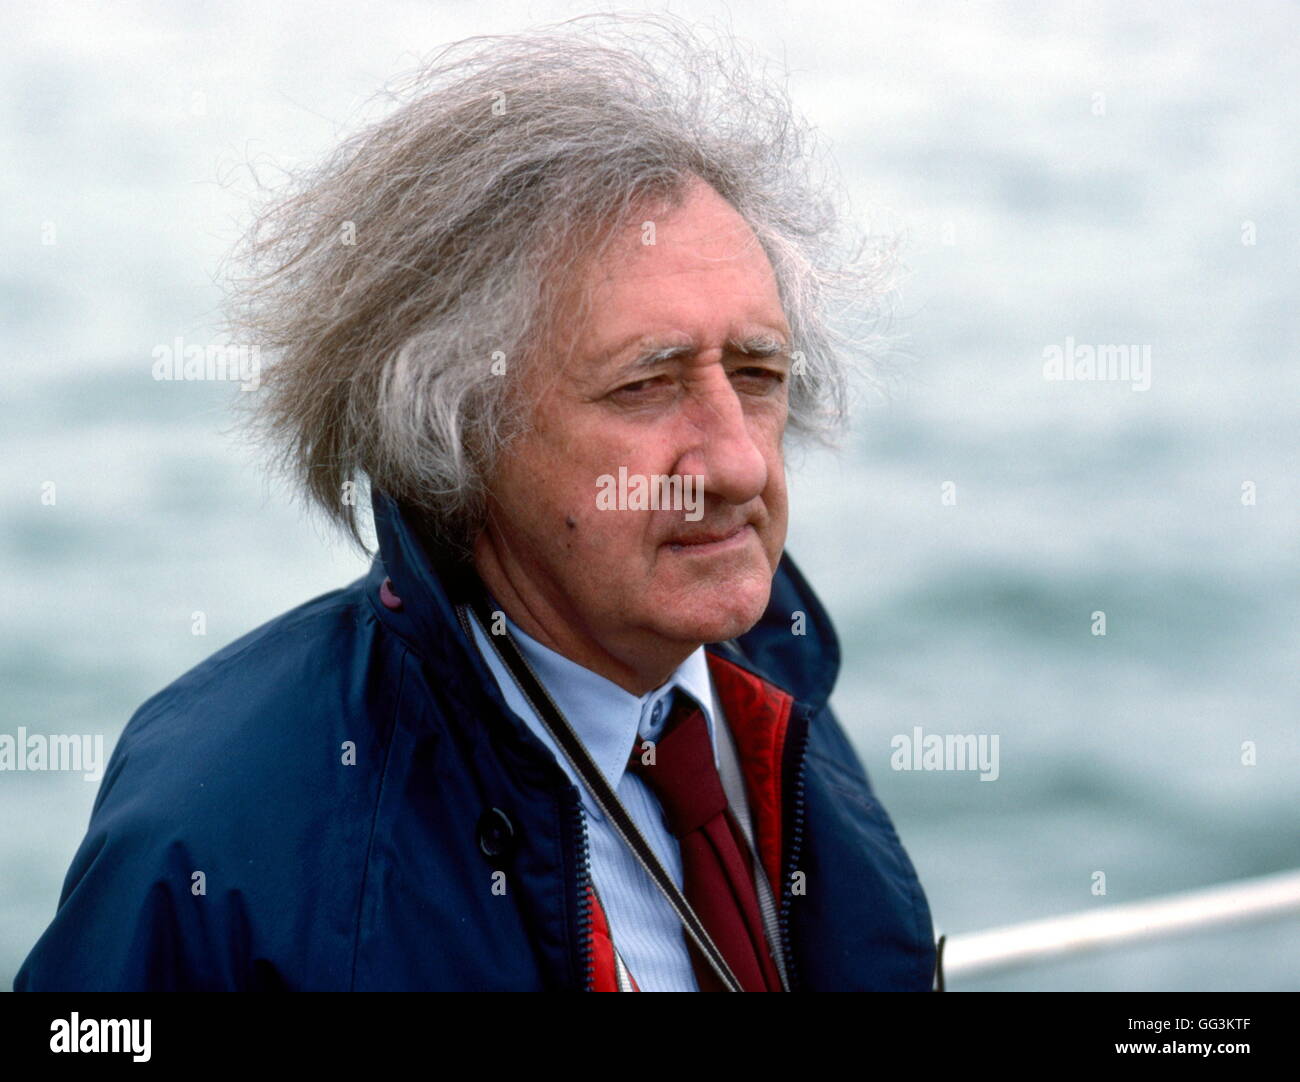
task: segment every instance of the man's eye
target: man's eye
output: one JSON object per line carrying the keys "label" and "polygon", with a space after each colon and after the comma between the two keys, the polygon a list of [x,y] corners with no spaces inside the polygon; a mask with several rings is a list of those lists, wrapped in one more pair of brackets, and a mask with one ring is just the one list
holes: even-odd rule
{"label": "man's eye", "polygon": [[614,394],[623,396],[634,397],[666,386],[670,381],[664,376],[656,376],[623,385],[615,390]]}
{"label": "man's eye", "polygon": [[785,381],[784,373],[774,369],[760,366],[748,366],[733,370],[732,375],[733,380],[739,380],[745,387],[760,390],[770,390],[775,388]]}

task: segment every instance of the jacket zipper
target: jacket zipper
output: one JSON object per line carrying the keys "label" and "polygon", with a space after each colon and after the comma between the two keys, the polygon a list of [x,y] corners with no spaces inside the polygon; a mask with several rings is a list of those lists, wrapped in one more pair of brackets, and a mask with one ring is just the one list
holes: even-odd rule
{"label": "jacket zipper", "polygon": [[[790,830],[778,917],[778,924],[787,985],[790,992],[799,990],[791,942],[790,909],[793,898],[793,875],[797,870],[802,851],[805,813],[805,791],[810,718],[803,724],[797,741],[789,747],[790,754],[797,756]],[[593,884],[591,873],[586,817],[580,797],[571,807],[577,821],[578,887],[578,923],[581,948],[581,963],[585,971],[584,991],[592,991],[594,986],[594,946],[590,888]]]}
{"label": "jacket zipper", "polygon": [[[782,951],[786,965],[786,979],[790,992],[798,989],[790,938],[789,910],[792,899],[792,877],[797,867],[802,848],[805,778],[809,720],[805,719],[797,745],[798,765],[796,773],[794,806],[791,821],[791,834],[787,850],[786,874],[783,882],[778,918]],[[586,814],[579,794],[570,806],[570,814],[576,821],[577,886],[578,890],[577,927],[580,946],[580,963],[583,973],[583,990],[589,992],[594,989],[595,970],[592,901],[594,882],[591,872]],[[459,605],[456,611],[463,630],[471,643],[475,641],[465,612]]]}
{"label": "jacket zipper", "polygon": [[795,774],[793,807],[790,822],[790,831],[778,919],[782,950],[785,960],[786,979],[789,991],[793,992],[800,989],[796,972],[791,941],[790,909],[793,898],[793,877],[801,857],[804,829],[805,801],[805,789],[810,717],[804,723],[796,746],[790,752],[797,756],[797,769]]}
{"label": "jacket zipper", "polygon": [[[576,923],[580,954],[579,961],[583,977],[584,991],[592,991],[594,984],[594,945],[591,894],[588,888],[595,889],[590,866],[590,856],[585,813],[580,795],[574,788],[572,802],[569,806],[570,816],[576,823],[576,861],[578,900]],[[459,604],[454,610],[466,639],[472,646],[476,646],[476,640],[471,627],[467,610]]]}
{"label": "jacket zipper", "polygon": [[570,806],[571,817],[576,821],[578,902],[577,921],[580,950],[580,964],[583,975],[583,991],[591,992],[594,988],[595,970],[592,901],[593,881],[591,873],[586,817],[581,798],[577,796]]}

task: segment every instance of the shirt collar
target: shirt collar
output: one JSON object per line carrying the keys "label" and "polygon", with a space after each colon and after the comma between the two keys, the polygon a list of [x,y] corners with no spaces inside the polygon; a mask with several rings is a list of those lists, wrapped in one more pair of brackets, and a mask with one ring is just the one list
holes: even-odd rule
{"label": "shirt collar", "polygon": [[[717,763],[717,748],[714,726],[714,698],[705,650],[702,645],[686,658],[663,685],[638,697],[603,677],[575,663],[531,638],[506,617],[506,623],[520,650],[574,730],[613,789],[619,788],[629,757],[640,740],[657,740],[667,719],[674,689],[680,688],[694,699],[704,714]],[[584,803],[591,812],[598,811],[584,786],[580,786]]]}

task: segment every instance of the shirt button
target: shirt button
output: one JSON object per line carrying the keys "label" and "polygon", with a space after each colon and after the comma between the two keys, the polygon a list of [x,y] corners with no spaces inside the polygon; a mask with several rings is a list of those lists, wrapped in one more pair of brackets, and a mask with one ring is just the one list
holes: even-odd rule
{"label": "shirt button", "polygon": [[662,698],[655,702],[652,710],[651,719],[651,724],[657,728],[662,718],[664,709],[663,700]]}

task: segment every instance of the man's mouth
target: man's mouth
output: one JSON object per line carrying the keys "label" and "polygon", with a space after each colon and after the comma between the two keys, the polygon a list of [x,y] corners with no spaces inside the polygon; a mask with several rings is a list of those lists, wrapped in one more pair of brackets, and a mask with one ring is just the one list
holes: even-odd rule
{"label": "man's mouth", "polygon": [[697,530],[682,532],[668,539],[663,545],[672,552],[693,555],[703,555],[721,552],[745,543],[754,531],[752,525],[746,522],[730,529],[718,530]]}

